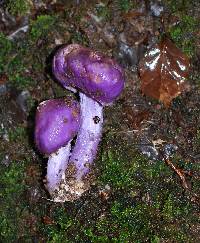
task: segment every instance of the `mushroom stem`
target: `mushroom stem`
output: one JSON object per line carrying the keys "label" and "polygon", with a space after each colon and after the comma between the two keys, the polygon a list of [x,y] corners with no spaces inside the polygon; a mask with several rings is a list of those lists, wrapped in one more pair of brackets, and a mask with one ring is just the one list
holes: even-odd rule
{"label": "mushroom stem", "polygon": [[103,115],[103,106],[101,105],[93,99],[89,97],[82,93],[80,93],[81,118],[79,131],[77,135],[77,139],[70,158],[70,163],[74,164],[76,168],[76,180],[81,181],[87,175],[90,170],[90,167],[96,155],[99,142],[100,142],[102,133]]}
{"label": "mushroom stem", "polygon": [[67,145],[60,148],[57,152],[53,153],[49,156],[47,168],[47,177],[46,175],[47,183],[47,189],[51,195],[57,190],[59,190],[59,187],[61,183],[61,180],[65,178],[65,172],[67,168],[69,158],[70,154],[71,146],[71,141],[69,141]]}

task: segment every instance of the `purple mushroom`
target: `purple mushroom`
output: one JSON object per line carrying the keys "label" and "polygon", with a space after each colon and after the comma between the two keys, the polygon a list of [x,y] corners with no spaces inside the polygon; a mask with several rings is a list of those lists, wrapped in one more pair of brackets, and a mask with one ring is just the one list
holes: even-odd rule
{"label": "purple mushroom", "polygon": [[63,45],[56,53],[53,60],[53,72],[57,80],[66,88],[73,91],[78,90],[80,95],[81,117],[80,128],[78,133],[76,142],[69,161],[73,168],[73,178],[71,171],[69,177],[70,192],[69,199],[65,200],[73,200],[79,197],[89,186],[90,174],[91,170],[90,169],[97,152],[97,148],[101,138],[103,119],[103,106],[112,103],[120,94],[124,86],[124,74],[122,69],[115,61],[87,48],[81,46],[77,44]]}
{"label": "purple mushroom", "polygon": [[45,101],[39,104],[36,114],[35,129],[35,143],[37,147],[40,152],[49,156],[48,160],[47,171],[47,182],[46,186],[50,194],[55,201],[63,201],[63,197],[64,191],[60,188],[63,188],[65,183],[65,173],[68,163],[71,147],[71,141],[77,133],[79,128],[80,120],[80,107],[78,102],[70,98],[66,98],[64,99],[61,98],[57,99],[53,99]]}

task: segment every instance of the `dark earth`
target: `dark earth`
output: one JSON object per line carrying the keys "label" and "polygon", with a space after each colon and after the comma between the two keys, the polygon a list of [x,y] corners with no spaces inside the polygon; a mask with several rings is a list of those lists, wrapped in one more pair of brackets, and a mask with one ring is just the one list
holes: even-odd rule
{"label": "dark earth", "polygon": [[[0,242],[82,242],[149,242],[153,243],[168,242],[200,242],[200,96],[200,0],[151,0],[105,0],[99,1],[67,0],[0,0],[0,166]],[[104,109],[105,119],[102,138],[94,168],[95,179],[90,188],[82,197],[73,202],[53,203],[45,188],[45,179],[47,159],[40,155],[35,146],[33,140],[35,111],[38,104],[47,99],[74,95],[70,92],[62,89],[51,74],[51,60],[57,48],[64,43],[78,43],[103,53],[115,59],[124,67],[126,78],[125,89],[116,102]],[[189,58],[190,64],[189,76],[184,90],[167,107],[160,101],[143,94],[141,90],[141,79],[139,73],[139,64],[150,47],[160,42],[164,38],[168,38]]]}

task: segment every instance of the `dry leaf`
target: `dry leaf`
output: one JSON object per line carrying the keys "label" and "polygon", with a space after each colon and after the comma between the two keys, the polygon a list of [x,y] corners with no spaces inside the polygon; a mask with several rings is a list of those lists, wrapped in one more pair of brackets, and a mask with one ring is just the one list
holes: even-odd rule
{"label": "dry leaf", "polygon": [[129,128],[133,129],[137,130],[135,129],[140,129],[143,122],[149,119],[149,118],[151,114],[149,110],[142,110],[140,111],[129,108],[131,107],[126,107],[124,110],[124,118],[128,123]]}
{"label": "dry leaf", "polygon": [[7,75],[3,74],[0,74],[0,85],[5,85],[7,83],[8,79]]}
{"label": "dry leaf", "polygon": [[43,219],[44,224],[48,225],[52,225],[56,223],[48,216],[44,216]]}
{"label": "dry leaf", "polygon": [[150,49],[148,51],[145,56],[141,61],[139,65],[141,80],[142,80],[141,87],[143,94],[158,99],[163,102],[165,106],[169,106],[172,100],[176,97],[187,87],[185,82],[189,72],[189,60],[169,39],[165,39]]}
{"label": "dry leaf", "polygon": [[145,16],[145,14],[141,12],[134,10],[130,11],[129,12],[124,14],[124,19],[127,20],[135,18],[142,16]]}

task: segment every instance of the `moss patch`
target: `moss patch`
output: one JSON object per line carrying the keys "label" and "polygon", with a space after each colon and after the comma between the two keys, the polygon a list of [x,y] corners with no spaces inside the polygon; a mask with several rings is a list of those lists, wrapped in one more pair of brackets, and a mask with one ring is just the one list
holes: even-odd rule
{"label": "moss patch", "polygon": [[25,167],[26,161],[13,161],[9,167],[3,166],[1,169],[1,196],[3,200],[0,207],[1,211],[0,218],[0,224],[1,240],[5,242],[12,242],[19,238],[20,234],[22,236],[26,233],[26,228],[24,224],[24,230],[21,226],[21,217],[26,206],[22,203],[21,198],[23,194],[25,187],[25,183],[24,179],[25,175]]}
{"label": "moss patch", "polygon": [[32,1],[26,0],[8,0],[7,5],[6,3],[8,11],[13,15],[21,16],[25,15],[29,12],[31,8],[31,4],[29,3]]}
{"label": "moss patch", "polygon": [[55,16],[45,15],[39,15],[35,21],[32,21],[31,26],[30,35],[33,41],[35,41],[43,37],[46,37],[55,25],[56,19],[56,17]]}
{"label": "moss patch", "polygon": [[2,73],[6,71],[8,67],[8,64],[11,58],[11,52],[13,45],[13,43],[7,39],[5,35],[2,33],[0,33],[0,73]]}
{"label": "moss patch", "polygon": [[[53,212],[48,219],[42,226],[43,232],[47,237],[49,242],[57,242],[61,239],[67,242],[137,242],[157,242],[170,240],[176,242],[184,242],[188,240],[192,242],[194,240],[190,230],[190,223],[198,225],[198,208],[188,200],[187,196],[184,192],[184,190],[177,186],[177,182],[172,178],[173,173],[162,161],[158,161],[151,163],[142,156],[135,152],[135,156],[131,159],[121,158],[117,152],[112,150],[108,152],[107,158],[104,152],[101,162],[102,166],[102,171],[99,180],[99,184],[106,184],[110,185],[111,189],[110,195],[106,201],[101,201],[103,198],[97,198],[96,204],[88,199],[88,203],[77,210],[67,203],[62,207],[55,207]],[[99,206],[101,209],[97,215],[91,217],[91,212],[94,212]],[[82,216],[87,217],[83,220]],[[78,234],[73,233],[78,232]]]}
{"label": "moss patch", "polygon": [[129,0],[118,0],[118,4],[121,11],[128,12],[132,7],[133,9],[133,1]]}
{"label": "moss patch", "polygon": [[194,17],[187,15],[183,15],[181,18],[180,22],[176,25],[170,28],[170,33],[171,37],[176,44],[190,57],[194,56],[195,52],[196,39],[195,34],[197,30],[198,27],[196,19]]}

